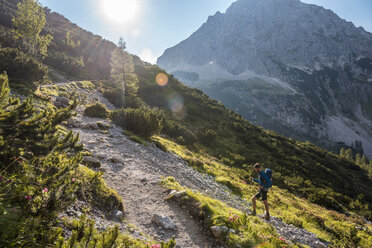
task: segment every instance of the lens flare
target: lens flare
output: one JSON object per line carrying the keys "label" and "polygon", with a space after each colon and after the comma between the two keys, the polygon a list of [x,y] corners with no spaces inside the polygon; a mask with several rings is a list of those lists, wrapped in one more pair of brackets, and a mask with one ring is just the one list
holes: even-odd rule
{"label": "lens flare", "polygon": [[180,120],[184,119],[187,113],[184,104],[184,100],[182,97],[182,96],[177,95],[173,95],[168,98],[168,106],[173,113],[176,119]]}
{"label": "lens flare", "polygon": [[163,73],[159,73],[156,77],[156,81],[158,85],[163,87],[167,85],[168,83],[168,79],[167,75]]}

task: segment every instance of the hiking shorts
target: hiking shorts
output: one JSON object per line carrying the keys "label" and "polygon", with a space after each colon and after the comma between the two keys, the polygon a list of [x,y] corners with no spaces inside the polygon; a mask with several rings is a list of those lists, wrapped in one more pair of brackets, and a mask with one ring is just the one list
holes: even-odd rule
{"label": "hiking shorts", "polygon": [[262,201],[268,200],[267,199],[267,195],[268,191],[264,190],[260,190],[254,197],[258,199],[260,199],[262,196]]}

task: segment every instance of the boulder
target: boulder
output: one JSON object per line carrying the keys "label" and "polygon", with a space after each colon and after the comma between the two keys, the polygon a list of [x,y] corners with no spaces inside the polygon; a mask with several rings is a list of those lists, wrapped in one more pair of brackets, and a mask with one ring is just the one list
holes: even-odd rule
{"label": "boulder", "polygon": [[155,223],[159,226],[163,227],[165,229],[176,229],[176,226],[170,218],[166,216],[161,216],[157,214],[154,214],[151,220],[151,221]]}
{"label": "boulder", "polygon": [[326,248],[327,246],[323,243],[320,241],[315,241],[314,246],[316,248]]}
{"label": "boulder", "polygon": [[96,123],[99,129],[106,130],[110,128],[110,125],[108,123],[99,121]]}
{"label": "boulder", "polygon": [[86,123],[82,125],[82,128],[85,129],[90,129],[95,130],[99,129],[98,125],[97,124],[93,122],[88,122],[90,123]]}
{"label": "boulder", "polygon": [[92,168],[97,169],[101,167],[101,163],[98,159],[90,157],[84,157],[83,160],[83,164],[84,164],[90,168]]}
{"label": "boulder", "polygon": [[69,99],[65,97],[56,97],[56,99],[54,101],[54,105],[59,108],[63,107],[64,108],[68,106],[69,106]]}
{"label": "boulder", "polygon": [[184,191],[186,190],[175,193],[175,197],[179,199],[184,196],[186,195],[186,191]]}
{"label": "boulder", "polygon": [[124,213],[122,211],[118,210],[117,209],[114,213],[114,218],[119,221],[123,221],[122,220],[124,216]]}
{"label": "boulder", "polygon": [[212,225],[211,230],[214,236],[218,239],[223,240],[226,236],[229,231],[229,228],[225,226],[213,226]]}
{"label": "boulder", "polygon": [[113,156],[108,160],[112,163],[115,163],[124,164],[125,160],[124,162],[124,158],[123,160],[120,156]]}
{"label": "boulder", "polygon": [[79,118],[73,117],[67,120],[67,124],[69,127],[73,127],[76,128],[80,127],[80,121],[77,119]]}

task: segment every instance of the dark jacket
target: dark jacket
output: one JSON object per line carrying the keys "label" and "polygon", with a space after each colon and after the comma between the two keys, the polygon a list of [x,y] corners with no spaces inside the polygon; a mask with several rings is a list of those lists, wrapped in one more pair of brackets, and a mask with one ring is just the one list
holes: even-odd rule
{"label": "dark jacket", "polygon": [[266,174],[265,174],[263,170],[262,169],[259,173],[258,179],[254,179],[253,178],[254,182],[259,183],[259,185],[263,187],[264,187],[267,191],[269,187],[268,184],[270,180]]}

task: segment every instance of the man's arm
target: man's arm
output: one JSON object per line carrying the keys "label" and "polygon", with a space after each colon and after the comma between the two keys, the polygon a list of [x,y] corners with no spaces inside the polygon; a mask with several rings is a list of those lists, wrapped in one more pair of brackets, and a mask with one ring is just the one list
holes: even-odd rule
{"label": "man's arm", "polygon": [[250,181],[257,182],[255,183],[260,183],[260,180],[258,179],[256,179],[251,176],[250,177]]}

